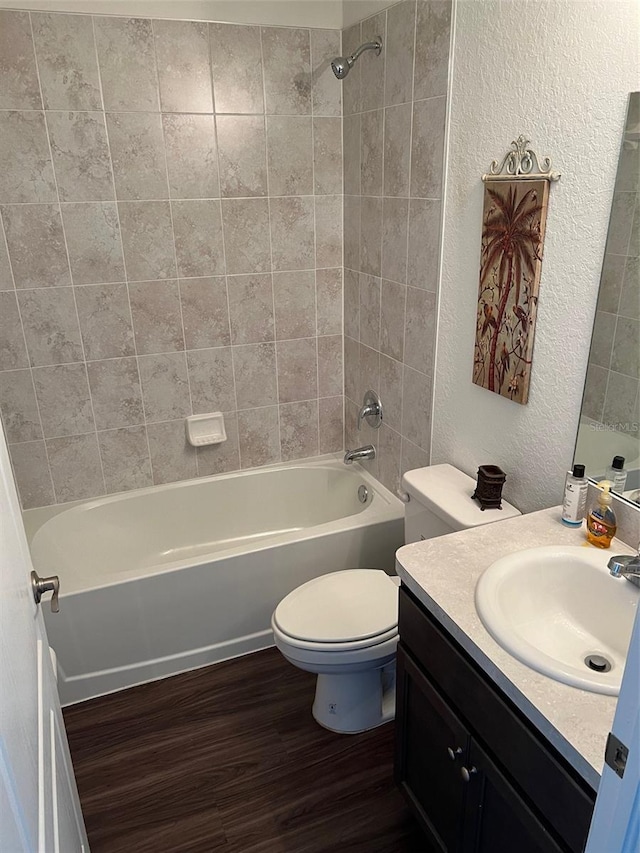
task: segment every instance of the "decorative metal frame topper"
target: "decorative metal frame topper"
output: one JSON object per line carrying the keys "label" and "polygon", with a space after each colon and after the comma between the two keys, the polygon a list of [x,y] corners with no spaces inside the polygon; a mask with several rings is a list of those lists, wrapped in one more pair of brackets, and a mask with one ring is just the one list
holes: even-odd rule
{"label": "decorative metal frame topper", "polygon": [[[550,157],[544,157],[541,161],[536,152],[529,148],[529,141],[523,134],[511,143],[512,149],[504,157],[501,164],[496,159],[491,163],[489,173],[482,175],[482,181],[545,180],[552,182],[558,181],[562,175],[558,172],[552,171]],[[533,171],[534,163],[539,171]]]}

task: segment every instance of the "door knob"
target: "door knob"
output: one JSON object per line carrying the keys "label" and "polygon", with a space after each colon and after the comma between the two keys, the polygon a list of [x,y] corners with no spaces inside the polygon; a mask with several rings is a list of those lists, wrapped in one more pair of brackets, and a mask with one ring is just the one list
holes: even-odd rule
{"label": "door knob", "polygon": [[36,604],[40,604],[44,593],[52,592],[51,605],[51,611],[56,613],[59,612],[59,605],[58,601],[60,584],[58,575],[45,578],[40,578],[35,570],[31,572],[31,581],[34,598]]}
{"label": "door knob", "polygon": [[458,756],[462,754],[463,750],[460,746],[456,747],[457,748],[448,747],[447,750],[448,755],[451,761],[456,761]]}
{"label": "door knob", "polygon": [[469,769],[463,766],[461,769],[461,775],[465,783],[470,782],[472,775],[477,774],[477,768],[473,766]]}

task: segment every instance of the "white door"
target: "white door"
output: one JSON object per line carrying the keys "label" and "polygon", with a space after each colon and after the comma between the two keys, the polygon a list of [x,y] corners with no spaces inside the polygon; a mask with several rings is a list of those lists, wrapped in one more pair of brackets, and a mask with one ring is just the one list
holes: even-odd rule
{"label": "white door", "polygon": [[0,852],[5,853],[72,853],[89,850],[73,772],[41,608],[50,605],[47,597],[36,607],[31,587],[30,574],[32,567],[4,435],[0,427]]}
{"label": "white door", "polygon": [[612,732],[629,751],[622,777],[606,764],[603,769],[592,823],[585,853],[637,853],[640,849],[640,610],[636,614],[634,628],[615,714]]}

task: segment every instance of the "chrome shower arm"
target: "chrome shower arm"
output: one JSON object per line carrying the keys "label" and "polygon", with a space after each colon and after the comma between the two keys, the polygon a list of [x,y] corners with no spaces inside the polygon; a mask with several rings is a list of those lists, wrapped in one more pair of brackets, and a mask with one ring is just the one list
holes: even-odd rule
{"label": "chrome shower arm", "polygon": [[364,51],[369,50],[375,50],[378,56],[380,54],[382,47],[382,42],[380,38],[378,38],[372,42],[368,42],[361,45],[350,55],[349,60],[354,63]]}

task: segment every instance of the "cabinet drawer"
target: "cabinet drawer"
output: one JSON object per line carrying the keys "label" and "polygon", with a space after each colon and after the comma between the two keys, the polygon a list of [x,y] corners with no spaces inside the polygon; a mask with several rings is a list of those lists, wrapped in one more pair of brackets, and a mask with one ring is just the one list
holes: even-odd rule
{"label": "cabinet drawer", "polygon": [[531,729],[531,725],[456,643],[422,607],[404,585],[400,591],[399,614],[400,640],[447,698],[474,736],[482,741],[519,789],[572,851],[582,851],[585,846],[594,805],[595,794],[552,747]]}

